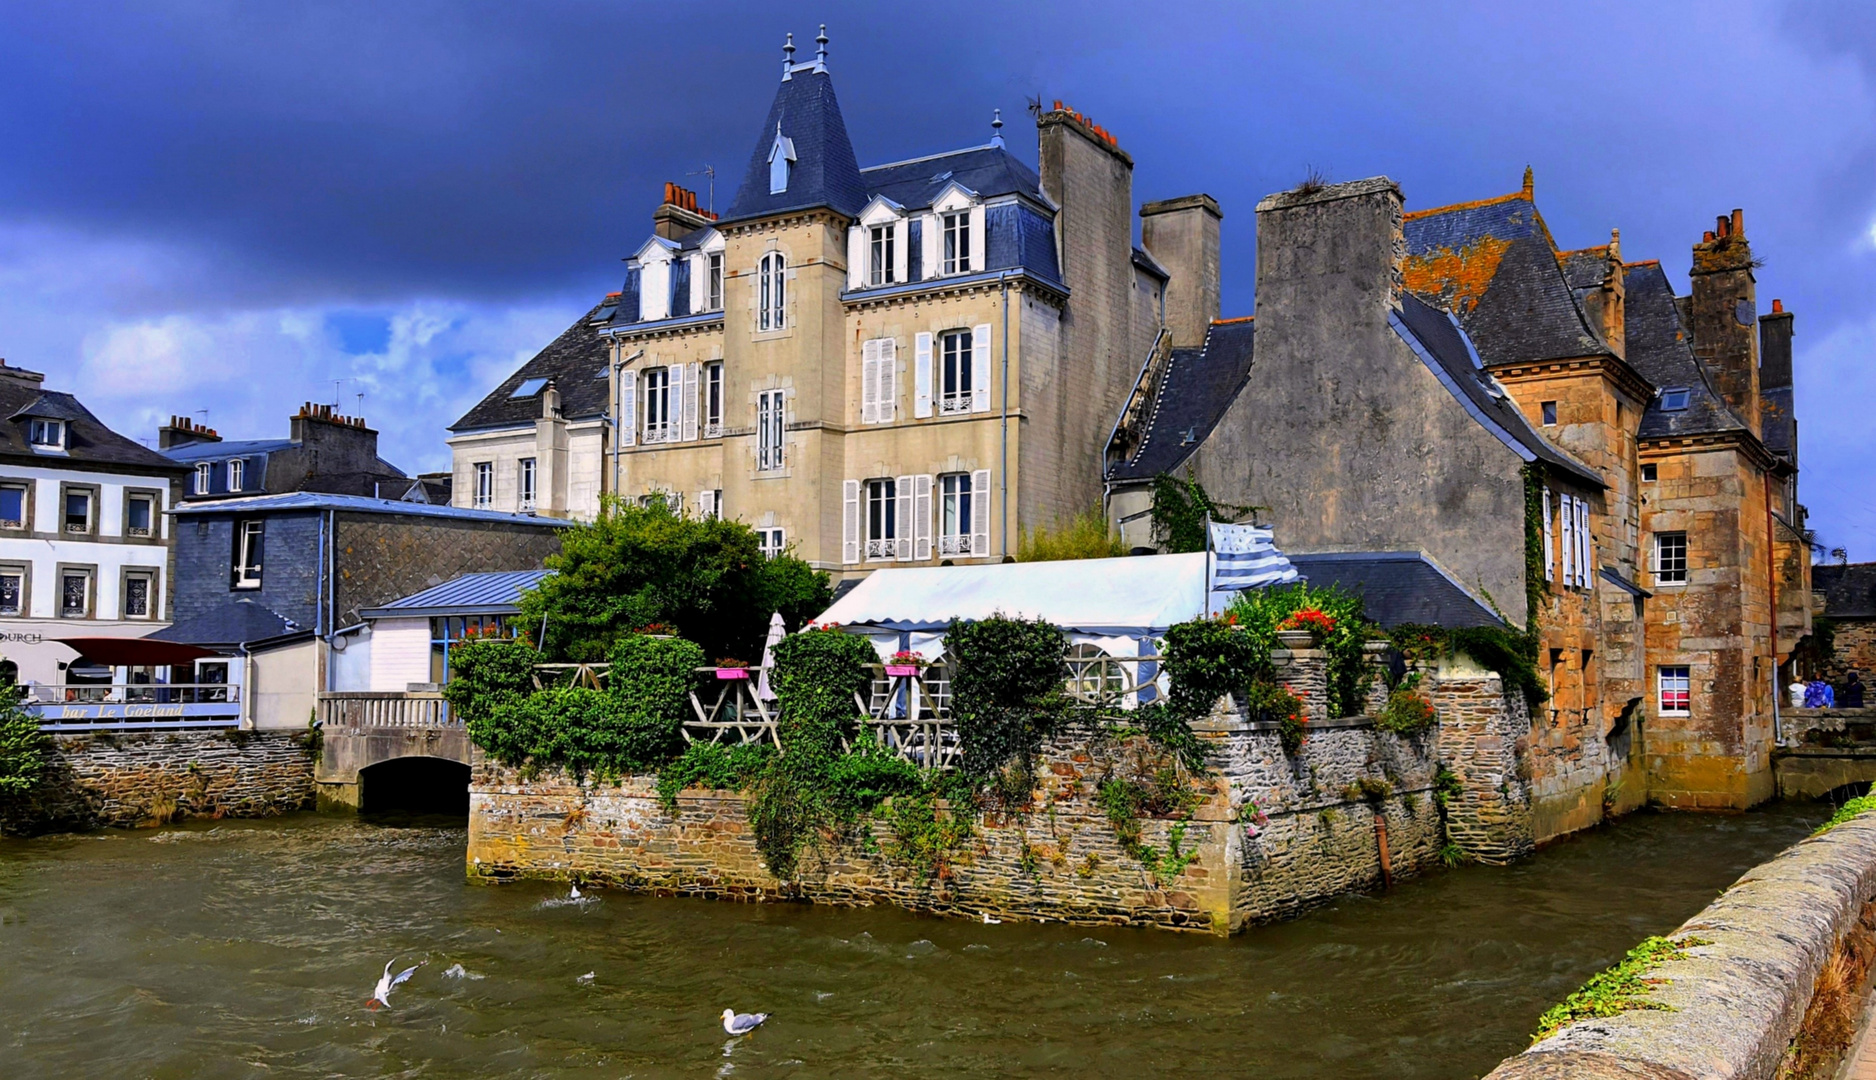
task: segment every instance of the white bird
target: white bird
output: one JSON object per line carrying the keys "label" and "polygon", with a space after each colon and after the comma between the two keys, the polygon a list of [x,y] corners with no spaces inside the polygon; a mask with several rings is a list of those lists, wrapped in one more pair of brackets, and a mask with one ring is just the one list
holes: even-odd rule
{"label": "white bird", "polygon": [[982,920],[985,925],[1000,925],[1002,920],[994,918],[986,911],[982,916]]}
{"label": "white bird", "polygon": [[582,895],[576,883],[572,885],[568,899],[578,901]]}
{"label": "white bird", "polygon": [[384,971],[374,990],[372,997],[368,1001],[368,1006],[374,1010],[382,1006],[388,1008],[388,999],[394,988],[409,980],[425,961],[404,970],[393,976],[390,971],[395,962],[395,958],[385,965]]}
{"label": "white bird", "polygon": [[729,1034],[738,1036],[747,1034],[765,1022],[769,1015],[765,1013],[747,1014],[738,1014],[733,1009],[727,1008],[723,1011],[722,1020],[724,1028]]}

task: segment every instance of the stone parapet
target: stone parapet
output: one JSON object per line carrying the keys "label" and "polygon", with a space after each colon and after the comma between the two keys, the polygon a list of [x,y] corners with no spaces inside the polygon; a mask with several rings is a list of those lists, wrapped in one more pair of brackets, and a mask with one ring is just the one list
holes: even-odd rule
{"label": "stone parapet", "polygon": [[1312,723],[1327,719],[1329,714],[1327,667],[1327,652],[1317,649],[1279,649],[1271,650],[1270,655],[1278,683],[1302,700],[1306,719]]}
{"label": "stone parapet", "polygon": [[1457,777],[1461,790],[1447,805],[1447,838],[1471,857],[1486,863],[1504,863],[1529,852],[1535,847],[1529,780],[1518,750],[1531,729],[1528,708],[1521,694],[1506,694],[1500,676],[1493,672],[1474,675],[1428,672],[1422,684],[1436,712],[1440,758]]}

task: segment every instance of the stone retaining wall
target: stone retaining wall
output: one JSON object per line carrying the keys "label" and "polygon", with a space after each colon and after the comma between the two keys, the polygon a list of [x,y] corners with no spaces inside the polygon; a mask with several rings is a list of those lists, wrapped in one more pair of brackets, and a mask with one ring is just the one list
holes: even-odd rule
{"label": "stone retaining wall", "polygon": [[55,735],[57,753],[51,773],[31,799],[0,802],[0,833],[26,833],[105,826],[130,827],[189,817],[264,816],[313,807],[313,753],[304,736],[296,733],[250,733],[230,731],[181,731]]}
{"label": "stone retaining wall", "polygon": [[1650,998],[1668,1009],[1642,1009],[1572,1024],[1494,1069],[1487,1080],[1534,1080],[1556,1078],[1729,1078],[1767,1080],[1775,1075],[1803,1020],[1820,971],[1876,892],[1876,814],[1866,814],[1817,837],[1805,840],[1751,871],[1670,937],[1708,940],[1656,969]]}

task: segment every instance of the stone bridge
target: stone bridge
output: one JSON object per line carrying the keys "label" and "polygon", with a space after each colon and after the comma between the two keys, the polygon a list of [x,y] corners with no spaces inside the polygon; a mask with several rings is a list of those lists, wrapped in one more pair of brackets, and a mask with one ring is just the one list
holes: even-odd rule
{"label": "stone bridge", "polygon": [[314,774],[319,808],[371,811],[407,811],[467,814],[470,746],[463,725],[455,720],[441,694],[407,693],[331,693],[319,695],[322,748]]}
{"label": "stone bridge", "polygon": [[1876,780],[1876,708],[1834,709],[1788,709],[1783,718],[1787,745],[1774,752],[1774,768],[1779,796],[1792,799],[1829,799],[1840,802],[1849,797],[1865,793]]}

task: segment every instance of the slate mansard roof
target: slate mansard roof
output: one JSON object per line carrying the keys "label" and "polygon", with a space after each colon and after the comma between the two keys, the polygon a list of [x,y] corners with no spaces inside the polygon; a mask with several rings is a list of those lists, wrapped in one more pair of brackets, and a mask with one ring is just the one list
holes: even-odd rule
{"label": "slate mansard roof", "polygon": [[[780,85],[756,142],[744,177],[724,221],[733,221],[825,205],[850,217],[856,217],[868,199],[829,74],[806,64],[807,70],[793,70]],[[786,191],[770,193],[770,155],[778,135],[790,143],[797,158]]]}
{"label": "slate mansard roof", "polygon": [[542,417],[541,389],[523,397],[514,397],[515,390],[533,378],[552,380],[561,398],[562,415],[571,421],[599,417],[608,410],[609,381],[606,377],[610,354],[596,321],[607,304],[603,303],[586,313],[461,417],[449,430],[460,433],[486,429],[509,428],[530,424]]}
{"label": "slate mansard roof", "polygon": [[234,647],[291,638],[310,638],[313,632],[251,599],[244,598],[226,602],[201,615],[180,621],[149,635],[151,639],[207,646]]}
{"label": "slate mansard roof", "polygon": [[[0,446],[0,454],[30,459],[53,468],[64,464],[73,467],[96,466],[118,472],[133,471],[157,475],[172,475],[183,471],[180,466],[147,447],[110,429],[70,393],[43,390],[36,373],[26,373],[11,368],[0,379]],[[66,445],[63,451],[43,452],[34,450],[28,439],[31,419],[57,419],[66,423]]]}
{"label": "slate mansard roof", "polygon": [[1139,481],[1176,470],[1205,440],[1247,382],[1253,361],[1254,322],[1249,318],[1212,322],[1201,348],[1173,348],[1148,410],[1143,438],[1131,457],[1110,469],[1110,480]]}
{"label": "slate mansard roof", "polygon": [[1876,618],[1876,563],[1815,564],[1812,568],[1813,592],[1824,593],[1825,601],[1819,615],[1832,619],[1852,618],[1863,619]]}
{"label": "slate mansard roof", "polygon": [[882,196],[910,211],[929,207],[952,181],[986,199],[1018,193],[1048,205],[1036,172],[1002,146],[991,144],[866,168],[860,173],[868,199]]}

